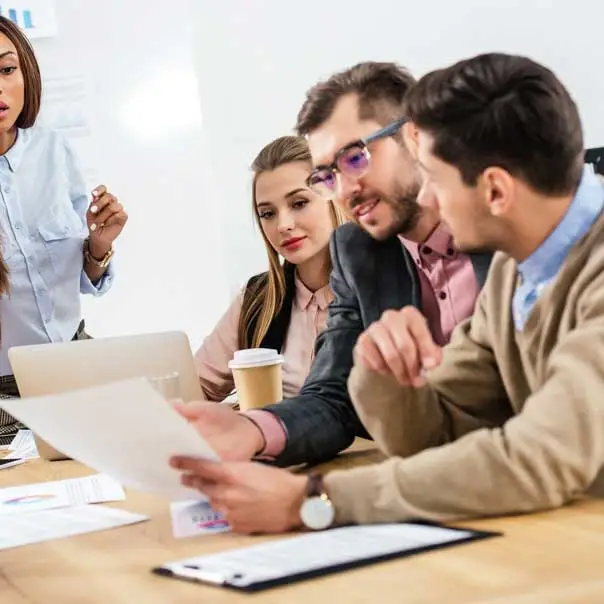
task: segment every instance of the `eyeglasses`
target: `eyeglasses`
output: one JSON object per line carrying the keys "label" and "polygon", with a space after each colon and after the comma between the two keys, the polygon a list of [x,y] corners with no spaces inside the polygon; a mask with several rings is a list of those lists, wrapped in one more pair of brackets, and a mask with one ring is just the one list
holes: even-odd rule
{"label": "eyeglasses", "polygon": [[367,173],[370,166],[371,154],[368,148],[369,144],[377,140],[395,135],[410,118],[405,117],[394,122],[364,138],[350,143],[338,151],[332,164],[327,166],[318,166],[311,173],[306,182],[309,188],[324,197],[331,199],[338,188],[338,173],[356,181]]}

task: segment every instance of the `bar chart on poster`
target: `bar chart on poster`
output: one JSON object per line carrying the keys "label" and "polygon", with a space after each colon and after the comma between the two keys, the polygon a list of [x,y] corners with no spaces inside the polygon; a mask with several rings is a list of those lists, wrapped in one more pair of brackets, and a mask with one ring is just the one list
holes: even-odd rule
{"label": "bar chart on poster", "polygon": [[22,29],[29,38],[34,39],[38,38],[51,37],[57,35],[57,25],[55,9],[53,0],[7,0],[0,2],[0,16],[4,16],[12,21]]}

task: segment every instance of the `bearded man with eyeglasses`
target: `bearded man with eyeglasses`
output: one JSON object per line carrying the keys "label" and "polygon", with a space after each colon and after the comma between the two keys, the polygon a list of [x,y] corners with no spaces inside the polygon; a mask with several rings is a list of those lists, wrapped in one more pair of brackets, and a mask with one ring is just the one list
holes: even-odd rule
{"label": "bearded man with eyeglasses", "polygon": [[422,182],[415,157],[417,129],[405,116],[405,97],[416,81],[408,71],[393,63],[365,62],[336,74],[311,88],[299,113],[296,130],[308,139],[314,166],[307,185],[344,208],[352,220],[337,230],[330,244],[333,267],[330,285],[336,298],[330,306],[327,327],[317,340],[315,359],[309,375],[298,396],[258,410],[241,413],[210,403],[190,403],[181,410],[224,460],[269,459],[282,466],[326,460],[349,446],[357,436],[367,436],[348,395],[347,382],[353,363],[353,350],[360,335],[364,333],[366,364],[381,373],[398,375],[405,353],[386,328],[389,314],[408,306],[421,312],[438,347],[447,343],[455,326],[472,315],[475,303],[486,277],[492,255],[479,252],[464,254],[455,249],[452,238]]}

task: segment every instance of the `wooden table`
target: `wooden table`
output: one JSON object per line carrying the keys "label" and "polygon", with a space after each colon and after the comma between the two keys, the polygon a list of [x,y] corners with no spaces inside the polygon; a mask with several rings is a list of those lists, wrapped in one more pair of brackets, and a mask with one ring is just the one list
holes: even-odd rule
{"label": "wooden table", "polygon": [[[151,521],[123,528],[43,543],[0,552],[0,604],[92,604],[219,603],[260,602],[270,604],[341,602],[354,603],[515,604],[604,603],[604,500],[587,500],[557,511],[529,516],[467,522],[470,527],[504,532],[505,536],[381,564],[251,595],[157,577],[149,573],[150,568],[163,562],[258,543],[268,537],[253,538],[227,534],[177,540],[172,537],[167,504],[158,498],[130,491],[126,501],[111,505],[151,516]],[[0,472],[0,486],[60,479],[85,475],[90,471],[75,462],[32,462]],[[357,445],[355,452],[340,457],[330,467],[372,462],[380,457],[375,451]]]}

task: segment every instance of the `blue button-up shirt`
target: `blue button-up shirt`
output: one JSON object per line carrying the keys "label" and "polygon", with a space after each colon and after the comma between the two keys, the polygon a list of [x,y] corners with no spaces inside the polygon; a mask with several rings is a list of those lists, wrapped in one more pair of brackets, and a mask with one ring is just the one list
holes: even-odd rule
{"label": "blue button-up shirt", "polygon": [[83,270],[83,243],[88,234],[85,216],[90,200],[90,194],[72,151],[60,134],[38,127],[19,131],[16,142],[0,160],[0,246],[9,271],[9,293],[0,298],[0,375],[12,374],[6,353],[11,346],[67,341],[73,338],[81,318],[80,293],[98,295],[105,293],[111,285],[113,274],[111,264],[102,279],[93,284]]}
{"label": "blue button-up shirt", "polygon": [[516,330],[522,330],[533,307],[546,287],[555,279],[571,249],[590,229],[604,207],[604,188],[601,182],[590,169],[585,168],[578,188],[566,214],[554,230],[535,252],[524,261],[517,266],[523,282],[517,289],[513,298],[513,313]]}

